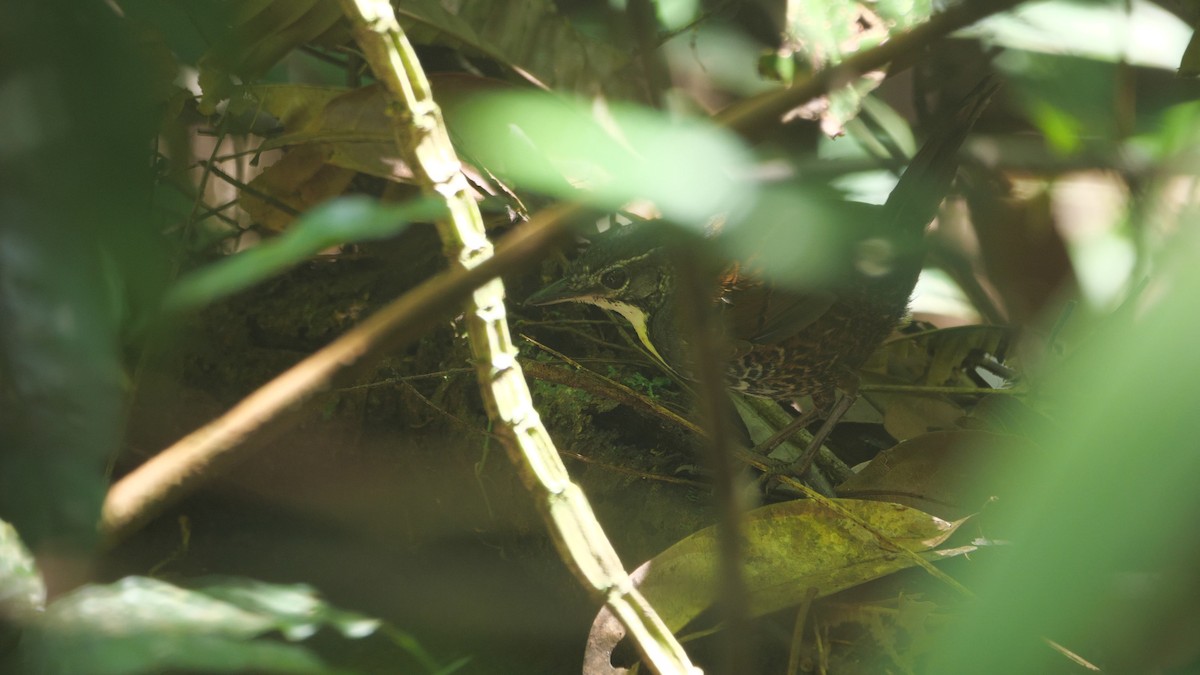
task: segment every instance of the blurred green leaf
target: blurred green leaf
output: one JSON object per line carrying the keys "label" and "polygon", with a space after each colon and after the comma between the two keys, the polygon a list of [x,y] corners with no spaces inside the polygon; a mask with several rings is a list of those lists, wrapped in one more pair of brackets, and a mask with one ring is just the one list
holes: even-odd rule
{"label": "blurred green leaf", "polygon": [[366,197],[348,197],[334,200],[314,209],[297,220],[290,229],[278,237],[201,269],[180,280],[168,293],[165,304],[173,310],[191,309],[239,291],[273,276],[325,249],[338,245],[381,238],[397,234],[414,222],[428,222],[444,215],[444,206],[440,200],[430,198],[399,205],[385,205]]}
{"label": "blurred green leaf", "polygon": [[1166,110],[1154,128],[1154,133],[1143,136],[1139,140],[1152,151],[1156,159],[1161,160],[1168,159],[1172,161],[1191,160],[1192,168],[1195,172],[1195,161],[1192,156],[1200,140],[1200,102],[1192,102],[1174,106]]}
{"label": "blurred green leaf", "polygon": [[161,63],[129,23],[104,4],[51,0],[6,5],[0,33],[7,55],[0,64],[0,380],[0,515],[17,527],[27,545],[40,554],[50,546],[86,550],[97,541],[96,525],[107,484],[104,467],[120,446],[125,389],[120,350],[133,322],[159,307],[165,263],[159,232],[147,214],[151,185],[147,152],[155,132],[152,95]]}
{"label": "blurred green leaf", "polygon": [[733,259],[752,262],[756,272],[785,287],[811,290],[837,281],[836,276],[847,269],[848,248],[862,231],[862,223],[884,217],[880,206],[847,201],[838,192],[818,183],[797,185],[793,184],[767,186],[759,190],[757,199],[747,216],[739,221],[728,223],[722,229],[718,240],[723,249],[722,253]]}
{"label": "blurred green leaf", "polygon": [[1200,266],[1195,265],[1196,233],[1187,230],[1173,242],[1174,257],[1166,261],[1138,313],[1121,314],[1124,323],[1093,332],[1093,342],[1042,383],[1042,400],[1053,403],[1063,424],[1046,425],[1029,418],[1026,427],[1045,451],[1008,467],[1005,481],[1020,488],[990,510],[1016,545],[1002,565],[994,566],[979,586],[980,600],[942,641],[944,651],[935,673],[973,672],[983,662],[991,672],[1020,673],[1058,672],[1070,667],[1061,655],[1045,648],[1044,638],[1056,641],[1090,659],[1103,659],[1109,672],[1192,672],[1195,666],[1196,597],[1200,597],[1200,557],[1192,527],[1200,515],[1200,496],[1194,481],[1200,470],[1193,400],[1200,359],[1195,343],[1200,326],[1195,300],[1200,291]]}
{"label": "blurred green leaf", "polygon": [[996,66],[1007,75],[1008,88],[1014,100],[1024,107],[1029,118],[1042,132],[1050,146],[1063,153],[1076,152],[1086,143],[1115,143],[1118,139],[1116,72],[1116,64],[1071,56],[1058,56],[1010,49],[996,59]]}
{"label": "blurred green leaf", "polygon": [[481,96],[465,106],[462,115],[464,122],[458,130],[468,151],[499,174],[511,177],[518,183],[565,200],[575,200],[612,211],[640,198],[650,199],[667,218],[698,230],[715,214],[725,213],[739,219],[754,195],[747,180],[737,180],[750,175],[751,155],[731,133],[703,120],[672,120],[651,110],[627,106],[613,106],[598,120],[583,106],[539,94],[513,93]]}
{"label": "blurred green leaf", "polygon": [[254,638],[277,631],[293,641],[309,637],[322,627],[333,627],[347,637],[360,638],[372,633],[379,624],[374,620],[330,607],[308,587],[275,585],[237,579],[214,580],[198,590],[189,590],[146,577],[128,577],[112,584],[87,586],[54,601],[42,616],[28,623],[16,657],[26,672],[110,675],[186,670],[190,671],[312,673],[329,671],[320,660],[303,647]]}

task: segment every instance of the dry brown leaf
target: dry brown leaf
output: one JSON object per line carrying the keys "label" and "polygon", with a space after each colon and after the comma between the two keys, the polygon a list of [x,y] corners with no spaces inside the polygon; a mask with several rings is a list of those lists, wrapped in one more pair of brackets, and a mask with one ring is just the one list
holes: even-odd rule
{"label": "dry brown leaf", "polygon": [[1012,329],[1004,326],[972,325],[927,331],[890,340],[873,357],[864,369],[864,374],[888,377],[905,383],[932,386],[975,386],[974,381],[967,377],[968,369],[974,359],[986,354],[1003,361],[1012,337]]}
{"label": "dry brown leaf", "polygon": [[[303,212],[316,205],[343,193],[355,176],[355,172],[327,164],[332,149],[323,145],[308,145],[292,149],[277,162],[266,169],[249,184],[258,192],[269,196],[276,204],[246,190],[241,193],[239,204],[261,227],[274,232],[283,231],[292,221],[297,213]],[[278,204],[287,205],[293,212],[280,208]]]}
{"label": "dry brown leaf", "polygon": [[955,429],[959,420],[966,415],[964,410],[945,397],[933,396],[898,395],[879,395],[871,397],[878,404],[882,400],[884,409],[883,421],[885,430],[898,441],[904,441],[934,431]]}
{"label": "dry brown leaf", "polygon": [[860,472],[838,487],[838,494],[864,499],[875,499],[903,504],[946,518],[959,518],[979,511],[992,498],[1004,491],[991,477],[1004,475],[1003,469],[1013,458],[1008,450],[1016,445],[1009,436],[979,431],[943,431],[925,434],[903,442],[881,453]]}

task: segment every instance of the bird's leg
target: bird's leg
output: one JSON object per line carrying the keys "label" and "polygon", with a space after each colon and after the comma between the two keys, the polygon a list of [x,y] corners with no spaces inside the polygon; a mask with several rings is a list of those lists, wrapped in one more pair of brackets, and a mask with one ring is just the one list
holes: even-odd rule
{"label": "bird's leg", "polygon": [[812,463],[821,447],[836,425],[857,399],[857,391],[849,391],[843,393],[832,408],[822,424],[802,454],[782,472],[795,476],[799,476],[804,474]]}
{"label": "bird's leg", "polygon": [[[841,375],[838,389],[842,395],[830,404],[828,400],[832,397],[828,390],[814,393],[813,397],[814,405],[812,410],[802,415],[778,434],[791,433],[805,425],[819,412],[827,410],[824,421],[800,456],[790,464],[778,472],[800,477],[809,469],[824,443],[836,425],[857,399],[859,379],[854,372],[846,372]],[[768,442],[775,440],[775,435]]]}
{"label": "bird's leg", "polygon": [[[766,456],[787,440],[799,430],[806,427],[823,412],[830,411],[826,418],[832,417],[839,418],[844,412],[834,415],[834,411],[838,409],[837,401],[833,393],[826,389],[822,389],[811,394],[812,406],[803,412],[767,439],[753,448],[753,452]],[[846,391],[857,391],[857,380],[844,374],[841,378],[846,385],[842,388]],[[796,466],[795,461],[787,466]],[[827,430],[822,439],[828,436]]]}
{"label": "bird's leg", "polygon": [[821,409],[815,406],[802,413],[766,440],[754,447],[753,453],[765,456],[769,454],[798,431],[808,425],[816,416]]}

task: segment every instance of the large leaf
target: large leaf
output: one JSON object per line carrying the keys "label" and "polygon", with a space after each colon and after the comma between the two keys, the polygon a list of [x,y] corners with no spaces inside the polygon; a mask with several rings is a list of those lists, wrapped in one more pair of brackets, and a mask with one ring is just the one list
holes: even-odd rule
{"label": "large leaf", "polygon": [[[915,561],[890,547],[896,545],[931,560],[961,555],[973,547],[937,550],[963,521],[949,522],[899,504],[841,499],[833,501],[891,543],[887,544],[843,515],[810,500],[799,500],[756,509],[746,514],[743,522],[744,558],[742,572],[748,594],[747,603],[752,617],[800,604],[811,598],[825,596],[912,566]],[[710,527],[689,536],[642,566],[632,575],[639,588],[671,631],[678,630],[713,604],[717,596],[720,546],[716,529]],[[619,672],[610,667],[610,654],[625,632],[608,610],[602,610],[592,627],[585,659],[585,673]]]}
{"label": "large leaf", "polygon": [[[1091,340],[1056,372],[1039,379],[1039,393],[1059,411],[1057,424],[1046,424],[1035,415],[1026,416],[1026,428],[1038,432],[1039,451],[1007,466],[1002,479],[1019,488],[993,507],[1016,546],[1004,565],[995,567],[975,585],[981,601],[942,638],[943,659],[925,672],[938,673],[974,672],[981,663],[997,673],[1044,673],[1073,668],[1044,646],[1046,638],[1061,643],[1086,658],[1103,658],[1106,672],[1196,672],[1196,598],[1200,596],[1200,554],[1194,529],[1200,510],[1196,476],[1200,473],[1194,392],[1200,361],[1195,343],[1200,323],[1195,301],[1200,291],[1200,267],[1196,263],[1197,240],[1194,228],[1182,227],[1167,243],[1171,254],[1157,267],[1151,292],[1138,299],[1138,311],[1119,316],[1120,322],[1089,324]],[[1173,224],[1187,223],[1190,216],[1182,214]]]}
{"label": "large leaf", "polygon": [[1119,69],[1131,65],[1175,70],[1188,43],[1191,30],[1181,19],[1149,1],[1101,0],[1074,2],[1067,0],[1044,0],[1023,4],[1009,12],[993,16],[964,31],[963,35],[980,38],[984,43],[1005,48],[994,64],[1006,74],[1013,100],[1022,105],[1051,146],[1062,152],[1076,152],[1086,145],[1100,145],[1107,153],[1126,135],[1122,106],[1113,104],[1129,94],[1119,89]]}
{"label": "large leaf", "polygon": [[97,540],[96,524],[107,483],[104,466],[119,451],[125,385],[121,362],[123,334],[141,311],[158,304],[164,261],[158,246],[162,234],[147,216],[151,185],[147,151],[153,137],[151,90],[159,61],[140,47],[129,27],[107,6],[94,3],[40,2],[8,6],[0,25],[0,42],[7,50],[0,85],[0,221],[0,515],[16,526],[31,549],[41,552],[47,547],[88,549]]}
{"label": "large leaf", "polygon": [[[761,615],[800,603],[815,588],[819,598],[913,566],[914,561],[886,547],[842,515],[812,501],[798,500],[752,510],[747,514],[742,533],[746,541],[744,573],[752,615]],[[679,629],[713,603],[717,586],[718,545],[716,528],[707,528],[688,537],[647,563],[648,573],[639,587],[671,629]],[[946,521],[905,506],[874,501],[838,500],[834,501],[893,542],[915,553],[931,552],[954,532],[960,523]]]}

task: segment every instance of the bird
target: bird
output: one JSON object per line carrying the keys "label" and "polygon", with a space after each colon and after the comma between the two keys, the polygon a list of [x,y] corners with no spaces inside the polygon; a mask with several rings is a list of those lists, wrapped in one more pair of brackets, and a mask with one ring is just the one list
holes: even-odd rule
{"label": "bird", "polygon": [[[839,205],[836,227],[828,228],[843,234],[831,251],[833,275],[808,288],[782,284],[764,275],[754,256],[724,262],[715,277],[713,305],[729,348],[726,377],[730,389],[754,396],[778,400],[812,399],[814,411],[833,415],[835,392],[856,387],[858,371],[904,319],[923,263],[925,231],[949,191],[958,169],[958,151],[999,85],[990,76],[974,88],[943,124],[939,124],[908,165],[884,205],[844,202]],[[569,264],[562,277],[527,297],[525,305],[543,306],[567,302],[585,303],[612,311],[624,318],[653,357],[684,377],[688,377],[688,345],[676,319],[680,281],[678,258],[657,223],[650,222],[614,227]]]}

